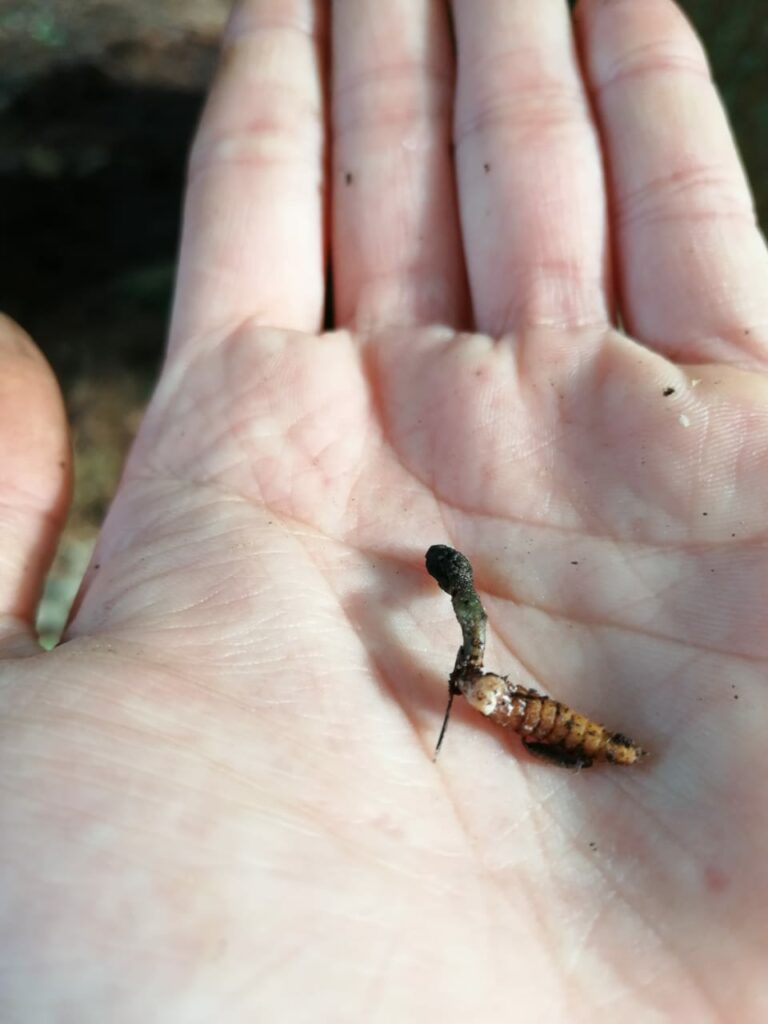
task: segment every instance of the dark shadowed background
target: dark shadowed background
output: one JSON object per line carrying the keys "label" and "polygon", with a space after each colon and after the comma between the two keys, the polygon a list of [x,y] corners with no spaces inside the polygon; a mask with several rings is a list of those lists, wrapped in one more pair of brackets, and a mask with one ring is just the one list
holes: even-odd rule
{"label": "dark shadowed background", "polygon": [[[172,285],[186,154],[215,61],[218,36],[230,6],[229,0],[0,0],[0,306],[31,333],[52,362],[64,389],[75,443],[76,489],[74,506],[40,613],[40,632],[49,644],[55,640],[80,577],[161,359]],[[753,184],[761,223],[768,224],[768,20],[764,0],[684,0],[682,5],[704,39]]]}

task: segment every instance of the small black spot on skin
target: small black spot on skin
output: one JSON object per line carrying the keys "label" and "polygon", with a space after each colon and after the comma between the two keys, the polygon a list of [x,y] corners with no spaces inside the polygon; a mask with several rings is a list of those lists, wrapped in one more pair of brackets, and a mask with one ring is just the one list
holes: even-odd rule
{"label": "small black spot on skin", "polygon": [[572,560],[570,564],[575,566],[579,564],[580,563],[576,560],[573,561]]}
{"label": "small black spot on skin", "polygon": [[664,397],[668,397],[674,394],[676,389],[672,386],[668,386],[664,388],[662,393]]}
{"label": "small black spot on skin", "polygon": [[491,165],[488,161],[483,164],[483,168],[485,173],[489,173],[490,169],[491,169]]}
{"label": "small black spot on skin", "polygon": [[350,186],[353,182],[353,176],[352,172],[347,171],[345,174],[345,183]]}
{"label": "small black spot on skin", "polygon": [[734,695],[734,700],[738,700],[739,699],[739,695],[737,694]]}

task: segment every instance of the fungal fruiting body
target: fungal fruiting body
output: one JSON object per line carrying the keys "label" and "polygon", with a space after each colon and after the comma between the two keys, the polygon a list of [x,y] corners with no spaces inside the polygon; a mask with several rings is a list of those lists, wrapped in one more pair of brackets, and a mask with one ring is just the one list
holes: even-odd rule
{"label": "fungal fruiting body", "polygon": [[460,693],[478,711],[498,724],[509,727],[522,736],[524,745],[533,754],[565,767],[588,767],[598,760],[621,765],[634,764],[647,754],[644,750],[623,734],[610,732],[601,725],[574,711],[564,704],[534,690],[511,683],[507,677],[483,671],[487,617],[474,587],[471,565],[464,555],[445,545],[433,545],[426,553],[426,566],[441,588],[451,596],[455,614],[462,630],[463,641],[449,680],[449,701],[435,753],[439,750],[445,732],[453,696]]}

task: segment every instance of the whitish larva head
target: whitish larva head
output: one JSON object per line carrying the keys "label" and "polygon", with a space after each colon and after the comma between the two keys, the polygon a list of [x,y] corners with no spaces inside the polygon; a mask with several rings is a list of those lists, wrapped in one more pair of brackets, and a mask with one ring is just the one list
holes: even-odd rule
{"label": "whitish larva head", "polygon": [[479,673],[469,679],[460,681],[461,692],[469,704],[485,716],[492,716],[506,694],[508,687],[507,681],[502,677],[492,673]]}

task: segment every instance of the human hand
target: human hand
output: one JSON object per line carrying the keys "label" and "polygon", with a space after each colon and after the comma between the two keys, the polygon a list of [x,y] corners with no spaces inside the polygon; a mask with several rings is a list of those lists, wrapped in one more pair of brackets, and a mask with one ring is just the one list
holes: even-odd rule
{"label": "human hand", "polygon": [[[0,413],[3,477],[0,870],[3,1021],[412,1021],[591,1020],[597,1011],[642,1020],[763,1020],[768,799],[763,792],[767,609],[768,399],[765,382],[768,262],[733,145],[698,44],[672,4],[583,1],[576,20],[584,71],[579,69],[566,4],[455,0],[456,85],[447,12],[437,2],[339,3],[318,16],[309,0],[250,0],[239,7],[191,160],[183,247],[168,357],[62,646],[38,653],[31,628],[34,599],[66,505],[63,416],[47,370],[10,324],[5,329],[7,399]],[[431,760],[459,635],[448,601],[423,570],[429,544],[450,543],[470,555],[491,626],[487,665],[570,703],[649,748],[642,766],[570,773],[542,764],[459,702],[438,763]],[[321,335],[330,246],[336,332]],[[333,38],[327,111],[322,58],[324,32]]]}

